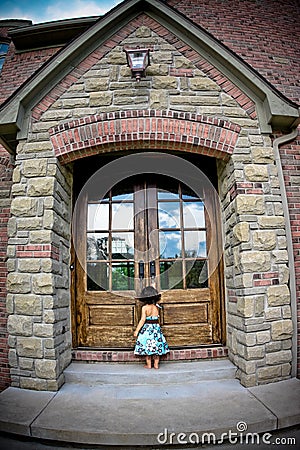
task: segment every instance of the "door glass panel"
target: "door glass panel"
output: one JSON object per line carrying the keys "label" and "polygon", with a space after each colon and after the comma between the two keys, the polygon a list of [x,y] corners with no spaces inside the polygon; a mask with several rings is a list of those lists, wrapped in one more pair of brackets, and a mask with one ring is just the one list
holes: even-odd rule
{"label": "door glass panel", "polygon": [[126,230],[133,229],[133,203],[119,203],[121,204],[115,203],[117,204],[112,204],[112,229],[115,230]]}
{"label": "door glass panel", "polygon": [[122,263],[112,263],[112,290],[130,290],[134,289],[134,262],[126,262]]}
{"label": "door glass panel", "polygon": [[187,186],[186,185],[182,185],[181,187],[182,191],[182,199],[185,200],[196,200],[200,198],[202,199],[203,197],[203,191],[202,189],[198,187],[197,194],[191,189]]}
{"label": "door glass panel", "polygon": [[159,202],[158,210],[159,228],[180,228],[180,203],[176,202]]}
{"label": "door glass panel", "polygon": [[177,192],[172,192],[164,190],[160,190],[159,188],[158,193],[158,199],[161,200],[179,200],[179,193]]}
{"label": "door glass panel", "polygon": [[129,232],[125,233],[112,233],[112,259],[134,259],[134,233],[132,232]]}
{"label": "door glass panel", "polygon": [[100,291],[107,290],[108,288],[109,271],[109,267],[107,263],[103,262],[99,262],[95,263],[87,263],[87,291]]}
{"label": "door glass panel", "polygon": [[185,257],[190,258],[206,257],[206,235],[205,231],[187,231],[184,233],[185,249]]}
{"label": "door glass panel", "polygon": [[87,227],[88,231],[89,231],[98,230],[96,231],[104,230],[108,230],[109,226],[109,204],[88,204],[88,214]]}
{"label": "door glass panel", "polygon": [[181,237],[181,231],[160,231],[159,235],[160,255],[161,259],[175,259],[181,256],[182,252]]}
{"label": "door glass panel", "polygon": [[168,261],[160,262],[160,281],[162,290],[177,289],[183,289],[182,272],[182,260],[176,260],[174,261]]}
{"label": "door glass panel", "polygon": [[108,233],[88,233],[87,236],[87,260],[99,260],[108,259],[109,255],[108,248]]}
{"label": "door glass panel", "polygon": [[187,228],[204,228],[205,226],[204,208],[204,204],[201,202],[184,202],[183,205],[183,219],[184,227]]}
{"label": "door glass panel", "polygon": [[207,260],[189,261],[187,259],[186,264],[186,287],[189,288],[203,288],[208,287],[207,266]]}

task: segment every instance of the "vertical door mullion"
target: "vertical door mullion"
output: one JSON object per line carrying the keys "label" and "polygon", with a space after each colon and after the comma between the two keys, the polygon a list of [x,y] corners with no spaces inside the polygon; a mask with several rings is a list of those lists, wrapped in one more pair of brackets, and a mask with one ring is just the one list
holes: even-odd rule
{"label": "vertical door mullion", "polygon": [[[155,183],[149,183],[146,190],[147,194],[147,223],[148,245],[148,264],[147,264],[149,284],[159,290],[159,242],[158,219],[158,209],[157,192],[157,188]],[[150,261],[155,261],[155,277],[153,281],[150,276]]]}

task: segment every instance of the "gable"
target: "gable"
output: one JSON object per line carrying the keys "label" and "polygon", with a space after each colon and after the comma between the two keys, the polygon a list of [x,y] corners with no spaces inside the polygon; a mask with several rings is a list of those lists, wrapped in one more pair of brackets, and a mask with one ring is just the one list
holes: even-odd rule
{"label": "gable", "polygon": [[295,126],[295,121],[299,120],[299,114],[297,108],[271,89],[260,77],[213,38],[205,32],[159,0],[147,0],[143,2],[138,0],[129,0],[107,14],[55,56],[2,107],[1,114],[0,130],[4,143],[12,151],[15,145],[16,140],[26,136],[28,128],[28,121],[32,110],[54,86],[74,72],[74,67],[78,67],[86,57],[101,47],[103,56],[119,43],[114,41],[114,36],[138,16],[141,12],[145,12],[150,18],[155,20],[163,29],[172,34],[190,48],[189,59],[201,58],[225,77],[227,81],[238,87],[251,101],[255,103],[262,132],[270,132],[275,127],[283,129]]}

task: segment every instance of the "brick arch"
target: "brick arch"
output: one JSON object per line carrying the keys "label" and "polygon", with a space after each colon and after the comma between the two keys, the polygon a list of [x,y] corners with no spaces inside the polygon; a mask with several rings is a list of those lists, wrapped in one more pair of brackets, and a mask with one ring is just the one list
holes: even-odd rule
{"label": "brick arch", "polygon": [[49,130],[51,142],[56,156],[64,164],[85,157],[105,152],[134,149],[161,150],[178,150],[202,154],[222,159],[228,159],[232,153],[240,131],[240,126],[224,120],[188,113],[170,111],[140,110],[108,113],[88,116],[84,118],[72,120],[54,127]]}

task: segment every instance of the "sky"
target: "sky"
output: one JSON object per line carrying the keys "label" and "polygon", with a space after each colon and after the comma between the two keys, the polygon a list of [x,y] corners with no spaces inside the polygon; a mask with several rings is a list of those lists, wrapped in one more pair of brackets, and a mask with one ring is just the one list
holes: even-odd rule
{"label": "sky", "polygon": [[27,19],[32,20],[33,24],[64,19],[103,15],[122,1],[122,0],[48,0],[0,0],[0,19]]}

